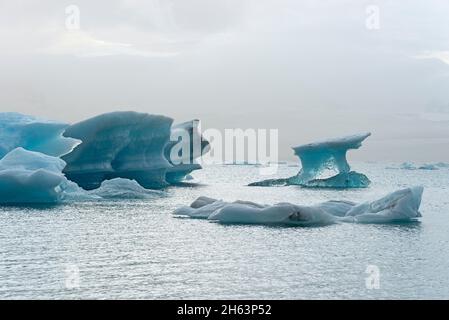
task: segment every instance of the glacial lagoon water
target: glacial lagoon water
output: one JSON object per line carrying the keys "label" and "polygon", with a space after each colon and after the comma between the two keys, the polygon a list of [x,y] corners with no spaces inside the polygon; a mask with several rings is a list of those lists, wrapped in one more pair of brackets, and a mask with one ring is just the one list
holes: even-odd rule
{"label": "glacial lagoon water", "polygon": [[[449,169],[431,170],[416,170],[386,169],[391,163],[355,163],[352,168],[369,176],[372,182],[370,188],[346,190],[306,189],[298,186],[278,187],[246,187],[248,183],[268,178],[260,175],[258,167],[249,165],[213,166],[194,172],[194,180],[181,186],[173,186],[151,199],[68,203],[52,207],[0,207],[0,299],[108,299],[253,299],[317,299],[354,298],[371,299],[384,298],[421,299],[428,298],[449,299]],[[422,217],[420,222],[384,225],[347,223],[316,227],[290,227],[247,225],[225,225],[203,220],[176,217],[171,214],[175,208],[188,204],[201,195],[232,201],[239,199],[263,203],[289,202],[301,204],[311,204],[332,199],[344,199],[359,202],[376,199],[392,191],[412,185],[424,185],[424,191],[421,208]],[[374,266],[379,272],[378,290],[367,285],[368,269]],[[281,164],[276,177],[287,177],[296,174],[300,168]]]}

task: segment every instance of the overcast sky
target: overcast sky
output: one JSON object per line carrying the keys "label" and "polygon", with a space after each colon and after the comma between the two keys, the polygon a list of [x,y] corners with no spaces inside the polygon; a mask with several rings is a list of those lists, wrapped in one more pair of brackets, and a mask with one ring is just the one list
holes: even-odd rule
{"label": "overcast sky", "polygon": [[[333,1],[265,0],[151,0],[65,1],[58,0],[28,1],[0,0],[0,111],[14,111],[72,122],[100,113],[117,110],[134,110],[171,116],[178,122],[196,118],[202,119],[203,128],[279,128],[280,158],[289,158],[292,154],[290,147],[318,139],[363,131],[370,131],[374,134],[365,141],[365,146],[352,156],[360,160],[430,161],[449,161],[449,0],[372,1],[350,0]],[[80,13],[79,28],[74,27],[70,5],[76,5]]]}

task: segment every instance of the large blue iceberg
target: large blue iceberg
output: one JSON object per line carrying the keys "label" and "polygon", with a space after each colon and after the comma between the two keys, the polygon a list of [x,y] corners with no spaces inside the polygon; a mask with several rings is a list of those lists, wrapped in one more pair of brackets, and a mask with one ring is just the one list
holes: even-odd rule
{"label": "large blue iceberg", "polygon": [[[370,181],[366,175],[351,170],[346,158],[347,151],[351,149],[358,149],[361,145],[362,141],[368,137],[371,133],[364,133],[307,144],[292,148],[300,159],[302,167],[298,174],[290,178],[272,179],[251,183],[250,186],[298,185],[305,187],[334,188],[363,188],[369,185]],[[328,177],[320,177],[323,173],[328,171],[336,173],[335,175]]]}
{"label": "large blue iceberg", "polygon": [[287,203],[280,203],[272,205],[260,204],[247,201],[236,201],[232,203],[201,196],[190,205],[175,210],[174,214],[180,216],[187,216],[193,218],[199,218],[224,223],[265,224],[277,224],[301,226],[320,225],[331,224],[341,222],[366,223],[382,223],[409,222],[421,217],[419,210],[423,191],[423,187],[417,186],[399,190],[391,193],[378,200],[359,204],[348,201],[329,201],[310,206]]}
{"label": "large blue iceberg", "polygon": [[35,151],[54,156],[60,156],[71,151],[75,145],[79,143],[76,139],[62,137],[62,134],[69,125],[64,123],[42,119],[35,117],[12,112],[4,112],[0,114],[0,159],[13,149],[20,147],[31,151]]}
{"label": "large blue iceberg", "polygon": [[[155,194],[144,188],[160,188],[180,181],[191,172],[202,167],[195,160],[208,150],[210,144],[203,139],[198,129],[198,119],[172,126],[173,119],[164,116],[133,112],[112,112],[89,119],[73,125],[41,119],[17,113],[0,113],[0,203],[53,203],[65,200],[78,200],[108,198],[146,198]],[[96,192],[84,192],[95,188]]]}
{"label": "large blue iceberg", "polygon": [[[179,155],[181,162],[175,164],[169,156],[171,148],[179,146],[171,138],[178,130],[185,130],[189,140],[181,143],[187,143],[189,148],[195,137],[201,137],[196,128],[193,121],[172,127],[173,119],[164,116],[133,112],[112,112],[91,118],[68,127],[63,136],[77,139],[82,141],[73,151],[61,157],[67,164],[64,170],[65,175],[84,189],[89,190],[98,188],[104,180],[108,180],[116,178],[124,178],[136,180],[140,185],[146,188],[160,188],[181,180],[192,171],[202,167],[193,161],[198,154],[184,155]],[[206,152],[207,141],[202,140],[203,147],[198,153]],[[186,149],[180,148],[181,152]]]}

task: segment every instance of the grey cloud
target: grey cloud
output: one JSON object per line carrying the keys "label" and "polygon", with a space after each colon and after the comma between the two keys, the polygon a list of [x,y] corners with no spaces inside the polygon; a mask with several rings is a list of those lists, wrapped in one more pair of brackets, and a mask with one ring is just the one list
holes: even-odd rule
{"label": "grey cloud", "polygon": [[[449,49],[448,2],[439,0],[398,2],[376,1],[333,1],[253,0],[211,1],[207,0],[145,1],[54,1],[3,1],[0,5],[0,74],[0,111],[19,111],[70,121],[74,121],[102,112],[131,109],[169,115],[181,121],[191,118],[202,118],[204,127],[233,127],[280,128],[281,157],[291,157],[290,146],[324,137],[366,130],[374,134],[356,156],[364,159],[413,158],[449,160],[449,147],[449,129],[444,122],[429,121],[426,115],[434,109],[449,104],[449,67],[444,58]],[[65,29],[65,7],[70,4],[78,5],[81,12],[81,30],[72,33]],[[379,5],[380,30],[368,30],[365,26],[367,5]],[[409,148],[414,143],[426,153]],[[411,114],[416,116],[406,117],[397,114]]]}

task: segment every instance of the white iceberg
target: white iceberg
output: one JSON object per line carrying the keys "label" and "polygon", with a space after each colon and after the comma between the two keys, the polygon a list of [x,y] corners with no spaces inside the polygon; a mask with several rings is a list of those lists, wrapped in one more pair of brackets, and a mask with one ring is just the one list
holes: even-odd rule
{"label": "white iceberg", "polygon": [[[166,186],[170,183],[182,180],[188,173],[202,167],[192,161],[185,163],[173,164],[169,157],[171,148],[177,145],[170,138],[173,130],[185,130],[192,141],[192,134],[196,129],[192,123],[187,123],[172,127],[172,119],[164,116],[133,112],[115,112],[104,114],[82,121],[67,128],[63,135],[83,141],[72,151],[61,158],[68,164],[63,171],[69,179],[75,182],[81,187],[87,190],[99,188],[104,180],[108,180],[116,178],[123,178],[135,180],[145,188],[160,188]],[[186,157],[190,160],[199,155],[193,154]]]}
{"label": "white iceberg", "polygon": [[67,180],[61,172],[65,165],[64,161],[56,157],[49,156],[38,152],[29,151],[19,147],[6,154],[0,161],[0,203],[6,204],[35,203],[55,203],[62,200]]}
{"label": "white iceberg", "polygon": [[[351,149],[358,149],[366,138],[372,134],[369,133],[363,133],[354,135],[311,143],[292,148],[295,153],[300,159],[302,167],[298,174],[289,178],[274,179],[251,183],[250,186],[296,185],[307,187],[334,188],[362,188],[366,187],[370,184],[370,180],[365,175],[351,170],[346,158],[347,151]],[[327,171],[332,171],[337,173],[332,176],[324,178],[320,176]]]}
{"label": "white iceberg", "polygon": [[340,222],[369,223],[379,223],[408,222],[421,217],[419,208],[424,187],[417,186],[396,191],[376,201],[359,204],[348,201],[331,201],[309,206],[286,203],[280,203],[272,205],[260,204],[244,201],[238,201],[230,203],[205,197],[200,197],[189,206],[182,207],[174,211],[175,215],[206,219],[223,223],[266,224],[279,224],[304,226],[329,224]]}
{"label": "white iceberg", "polygon": [[421,202],[423,190],[423,186],[417,186],[409,188],[402,189],[389,194],[378,200],[371,202],[367,202],[353,206],[345,215],[343,219],[346,221],[351,221],[361,223],[379,223],[400,222],[409,221],[421,217],[419,210]]}
{"label": "white iceberg", "polygon": [[31,116],[13,112],[1,112],[0,117],[0,159],[13,149],[20,147],[32,151],[37,151],[52,156],[60,156],[72,150],[74,146],[80,142],[78,140],[63,137],[62,134],[69,125],[64,123],[42,119]]}
{"label": "white iceberg", "polygon": [[145,189],[141,186],[134,180],[125,179],[121,178],[115,178],[111,180],[106,180],[102,182],[101,186],[97,189],[89,191],[85,191],[85,193],[91,196],[96,196],[102,199],[146,199],[158,197],[165,195],[163,191]]}

